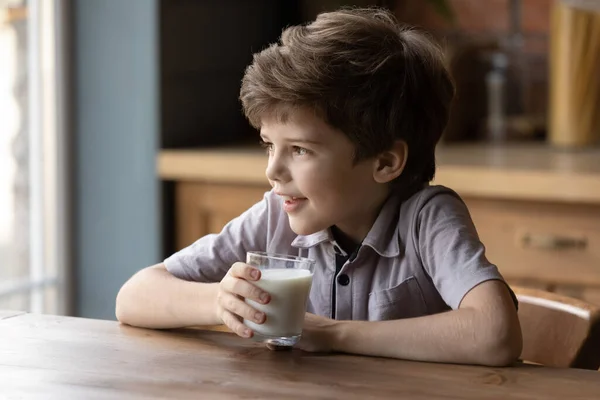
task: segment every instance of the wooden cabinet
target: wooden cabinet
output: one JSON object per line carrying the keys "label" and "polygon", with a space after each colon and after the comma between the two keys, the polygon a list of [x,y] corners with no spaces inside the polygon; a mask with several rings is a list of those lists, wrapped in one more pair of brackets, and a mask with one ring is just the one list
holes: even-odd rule
{"label": "wooden cabinet", "polygon": [[482,241],[486,246],[488,258],[502,269],[503,274],[512,279],[519,280],[535,279],[553,285],[592,285],[600,287],[600,206],[584,205],[571,205],[524,201],[507,201],[465,198]]}
{"label": "wooden cabinet", "polygon": [[565,204],[540,202],[465,198],[489,259],[498,266],[503,275],[510,283],[547,290],[586,300],[600,305],[600,205]]}
{"label": "wooden cabinet", "polygon": [[219,232],[226,223],[242,213],[263,198],[264,193],[270,189],[268,185],[221,184],[190,182],[182,182],[177,184],[176,189],[176,243],[178,249],[184,248],[206,234]]}

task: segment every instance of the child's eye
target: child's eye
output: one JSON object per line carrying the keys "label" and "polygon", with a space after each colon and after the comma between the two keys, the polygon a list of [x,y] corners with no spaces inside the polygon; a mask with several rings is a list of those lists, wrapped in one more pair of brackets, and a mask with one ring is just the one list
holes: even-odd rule
{"label": "child's eye", "polygon": [[259,142],[262,148],[266,149],[267,153],[268,153],[272,152],[273,148],[273,144],[268,142],[266,142],[262,140],[259,141],[261,142]]}
{"label": "child's eye", "polygon": [[306,155],[308,152],[308,150],[302,147],[297,146],[293,146],[293,150],[296,155],[301,155],[299,156]]}

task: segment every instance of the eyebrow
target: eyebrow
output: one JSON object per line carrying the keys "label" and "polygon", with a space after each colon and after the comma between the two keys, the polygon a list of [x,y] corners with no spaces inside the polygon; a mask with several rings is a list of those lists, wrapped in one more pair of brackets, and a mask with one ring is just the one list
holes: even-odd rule
{"label": "eyebrow", "polygon": [[[287,138],[283,140],[291,143],[303,143],[317,145],[321,145],[324,143],[316,140],[304,139]],[[270,140],[266,135],[262,134],[260,136],[264,141],[268,141]]]}

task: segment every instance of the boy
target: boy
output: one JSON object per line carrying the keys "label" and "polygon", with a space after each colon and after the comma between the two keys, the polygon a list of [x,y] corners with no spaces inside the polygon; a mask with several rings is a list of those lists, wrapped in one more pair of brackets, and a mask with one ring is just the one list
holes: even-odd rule
{"label": "boy", "polygon": [[273,188],[263,200],[229,223],[219,234],[208,235],[157,265],[138,272],[122,288],[117,298],[117,317],[122,323],[153,328],[222,324],[246,339],[254,333],[242,323],[243,317],[263,324],[266,316],[244,303],[243,297],[266,303],[271,299],[252,283],[260,278],[260,271],[241,262],[249,250],[305,256],[317,261],[302,338],[296,347],[309,351],[335,351],[427,361],[480,364],[498,366],[511,364],[519,356],[523,340],[512,295],[495,266],[488,262],[466,207],[455,192],[440,186],[428,186],[435,173],[434,150],[447,121],[454,89],[439,49],[420,33],[398,25],[391,13],[377,9],[354,9],[322,14],[311,25],[290,27],[283,32],[280,42],[256,54],[243,79],[240,96],[246,116],[258,130],[268,154],[267,177]]}

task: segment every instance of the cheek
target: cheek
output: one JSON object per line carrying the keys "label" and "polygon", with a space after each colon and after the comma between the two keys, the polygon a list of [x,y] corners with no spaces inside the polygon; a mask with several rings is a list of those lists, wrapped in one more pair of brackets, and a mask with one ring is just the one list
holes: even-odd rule
{"label": "cheek", "polygon": [[325,165],[315,162],[307,162],[298,166],[292,171],[293,178],[297,183],[307,188],[318,187],[331,182],[335,182],[334,178],[335,174],[331,166]]}
{"label": "cheek", "polygon": [[[357,197],[357,190],[367,184],[369,171],[363,167],[341,166],[328,160],[325,162],[308,162],[302,165],[298,165],[293,174],[298,188],[308,195],[323,202],[335,202],[339,204],[339,199],[343,197],[347,201],[352,201],[352,198]],[[341,163],[344,161],[337,161]]]}
{"label": "cheek", "polygon": [[318,169],[313,169],[303,174],[301,179],[303,187],[314,195],[321,197],[327,197],[334,196],[339,192],[344,190],[345,182],[345,178],[340,174],[326,168],[316,168]]}
{"label": "cheek", "polygon": [[344,209],[351,204],[353,204],[357,198],[357,193],[358,187],[353,180],[342,177],[338,175],[328,175],[321,173],[316,173],[306,187],[312,198],[321,206],[335,214],[340,209]]}

